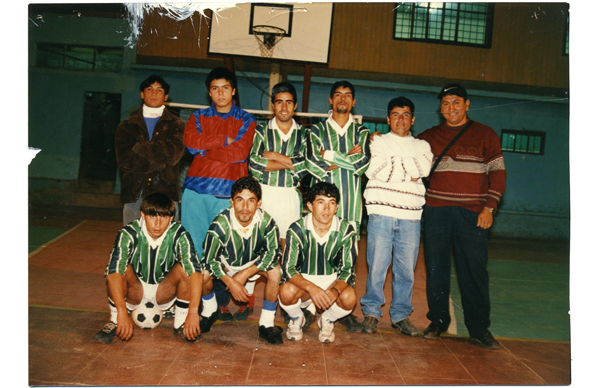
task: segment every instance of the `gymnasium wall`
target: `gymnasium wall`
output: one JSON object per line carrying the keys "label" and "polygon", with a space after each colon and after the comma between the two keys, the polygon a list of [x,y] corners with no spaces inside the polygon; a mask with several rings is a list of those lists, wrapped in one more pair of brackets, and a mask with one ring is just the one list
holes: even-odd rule
{"label": "gymnasium wall", "polygon": [[[74,181],[78,178],[84,92],[97,91],[122,94],[121,119],[125,118],[140,107],[139,83],[150,74],[160,74],[171,84],[170,101],[183,103],[208,104],[209,100],[203,81],[213,65],[221,65],[222,61],[216,61],[209,67],[157,66],[136,63],[135,49],[126,49],[122,72],[117,74],[44,69],[34,67],[35,42],[46,42],[109,45],[123,45],[128,25],[121,19],[96,18],[78,19],[47,15],[43,27],[29,26],[30,63],[29,74],[29,146],[43,149],[29,166],[30,186],[33,181],[50,180]],[[545,238],[569,238],[569,107],[567,98],[497,92],[470,88],[471,102],[470,117],[491,126],[500,134],[501,129],[526,129],[546,132],[546,153],[542,156],[504,153],[508,174],[507,188],[492,233],[498,236]],[[433,82],[429,85],[371,81],[354,77],[348,79],[357,86],[355,114],[385,119],[387,102],[400,94],[412,99],[416,106],[415,134],[441,122],[436,94],[443,85]],[[252,83],[238,70],[238,87],[243,109],[267,109],[267,98],[253,83],[267,90],[269,82],[268,66],[265,71],[244,71]],[[339,78],[334,72],[328,76],[313,76],[310,94],[309,112],[327,112],[329,108],[327,101],[330,85]],[[303,91],[303,78],[297,75],[289,75],[288,80],[296,86],[300,98]],[[237,62],[243,70],[247,64]]]}
{"label": "gymnasium wall", "polygon": [[[393,38],[395,3],[357,3],[335,3],[330,54],[328,69],[390,74],[399,81],[413,77],[457,79],[474,82],[554,88],[568,88],[568,56],[563,55],[566,21],[568,11],[567,3],[495,3],[492,46],[488,49],[453,45],[397,40]],[[176,22],[171,19],[160,17],[156,11],[147,16],[137,53],[144,57],[201,60],[220,58],[215,55],[207,56],[208,29],[206,21],[202,21],[198,14],[191,20]]]}

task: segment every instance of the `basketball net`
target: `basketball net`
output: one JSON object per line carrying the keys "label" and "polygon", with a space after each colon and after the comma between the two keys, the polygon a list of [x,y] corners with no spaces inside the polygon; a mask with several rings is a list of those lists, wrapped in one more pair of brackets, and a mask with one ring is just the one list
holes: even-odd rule
{"label": "basketball net", "polygon": [[276,44],[282,39],[286,32],[282,29],[274,26],[258,25],[260,26],[254,26],[252,30],[255,37],[259,45],[261,53],[261,57],[265,57],[269,58],[273,56],[273,51]]}

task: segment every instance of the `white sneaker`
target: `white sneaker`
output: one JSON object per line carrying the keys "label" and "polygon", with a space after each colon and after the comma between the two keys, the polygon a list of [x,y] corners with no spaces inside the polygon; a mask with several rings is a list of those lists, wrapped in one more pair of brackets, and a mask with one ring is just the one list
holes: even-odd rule
{"label": "white sneaker", "polygon": [[320,329],[319,337],[319,341],[323,343],[330,343],[334,342],[335,338],[335,333],[333,332],[334,326],[334,322],[330,322],[330,321],[326,319],[324,320],[321,315],[318,321],[318,326]]}
{"label": "white sneaker", "polygon": [[291,316],[288,324],[288,328],[286,332],[286,336],[288,340],[297,341],[302,340],[303,334],[302,327],[305,321],[304,315],[302,315],[297,319],[292,319]]}

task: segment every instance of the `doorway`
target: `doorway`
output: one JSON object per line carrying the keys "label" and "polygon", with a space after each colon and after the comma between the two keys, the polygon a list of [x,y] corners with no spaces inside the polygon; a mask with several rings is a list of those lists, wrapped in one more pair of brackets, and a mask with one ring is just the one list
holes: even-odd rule
{"label": "doorway", "polygon": [[115,182],[117,177],[117,164],[114,143],[116,129],[120,121],[121,109],[121,94],[97,92],[87,92],[85,94],[81,149],[79,175],[79,180],[98,180]]}

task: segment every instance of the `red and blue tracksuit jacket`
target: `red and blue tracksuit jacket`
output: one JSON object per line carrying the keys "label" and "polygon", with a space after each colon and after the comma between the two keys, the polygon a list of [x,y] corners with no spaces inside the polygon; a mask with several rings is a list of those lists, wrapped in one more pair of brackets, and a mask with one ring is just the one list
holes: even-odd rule
{"label": "red and blue tracksuit jacket", "polygon": [[[229,198],[231,188],[234,182],[240,178],[248,175],[248,159],[256,128],[256,121],[253,115],[236,106],[234,102],[229,112],[225,114],[218,113],[213,103],[209,108],[196,110],[189,118],[184,131],[184,140],[186,148],[194,157],[188,171],[184,184],[184,189],[190,189],[202,194],[209,194],[221,198]],[[231,143],[227,145],[227,136],[236,139]]]}

